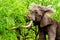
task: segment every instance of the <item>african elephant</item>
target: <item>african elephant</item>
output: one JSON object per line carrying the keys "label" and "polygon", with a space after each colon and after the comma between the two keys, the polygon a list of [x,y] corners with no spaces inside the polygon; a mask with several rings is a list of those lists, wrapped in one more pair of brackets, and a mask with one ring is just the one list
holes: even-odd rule
{"label": "african elephant", "polygon": [[[38,29],[39,33],[38,32],[39,36],[39,40],[46,40],[46,34],[48,34],[48,40],[60,40],[60,30],[59,32],[60,28],[60,24],[59,26],[60,23],[56,22],[54,19],[50,18],[50,14],[54,13],[54,10],[53,9],[46,6],[34,5],[33,5],[29,7],[28,15],[29,14],[28,20],[30,20],[30,23],[26,26],[21,26],[25,28],[30,28],[32,23],[34,23],[34,25],[38,25]],[[20,28],[18,27],[13,27],[15,28],[11,28],[13,29]]]}
{"label": "african elephant", "polygon": [[46,34],[48,34],[48,40],[55,40],[56,36],[57,23],[56,21],[51,18],[50,19],[50,14],[55,12],[54,11],[53,9],[46,6],[33,5],[31,7],[30,5],[29,12],[30,16],[31,14],[30,19],[31,20],[32,20],[34,24],[34,25],[38,25],[39,35],[39,40],[46,40]]}

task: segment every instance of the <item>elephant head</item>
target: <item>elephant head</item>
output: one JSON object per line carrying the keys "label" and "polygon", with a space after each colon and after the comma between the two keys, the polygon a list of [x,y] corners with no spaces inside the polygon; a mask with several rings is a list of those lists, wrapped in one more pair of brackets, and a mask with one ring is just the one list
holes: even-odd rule
{"label": "elephant head", "polygon": [[51,24],[52,20],[50,17],[50,14],[55,12],[54,11],[53,9],[46,6],[33,5],[32,6],[31,5],[29,9],[29,13],[31,16],[30,17],[32,21],[39,22],[40,22],[40,26],[42,27],[46,25]]}

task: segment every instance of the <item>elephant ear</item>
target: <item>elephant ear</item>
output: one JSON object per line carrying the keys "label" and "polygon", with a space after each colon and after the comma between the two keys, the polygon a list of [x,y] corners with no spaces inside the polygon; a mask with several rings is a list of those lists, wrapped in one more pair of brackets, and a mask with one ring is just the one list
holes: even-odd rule
{"label": "elephant ear", "polygon": [[52,8],[45,7],[44,9],[45,13],[43,18],[42,19],[40,23],[41,28],[42,27],[46,26],[50,24],[54,24],[54,20],[51,18],[50,17],[50,13],[54,13],[54,10],[50,9]]}

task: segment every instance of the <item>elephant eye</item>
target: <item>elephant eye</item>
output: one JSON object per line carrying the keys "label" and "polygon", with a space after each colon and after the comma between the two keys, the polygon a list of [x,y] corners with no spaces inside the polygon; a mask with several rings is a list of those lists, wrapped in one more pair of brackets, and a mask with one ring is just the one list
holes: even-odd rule
{"label": "elephant eye", "polygon": [[37,10],[33,11],[37,14],[38,13]]}
{"label": "elephant eye", "polygon": [[38,13],[36,10],[35,13]]}

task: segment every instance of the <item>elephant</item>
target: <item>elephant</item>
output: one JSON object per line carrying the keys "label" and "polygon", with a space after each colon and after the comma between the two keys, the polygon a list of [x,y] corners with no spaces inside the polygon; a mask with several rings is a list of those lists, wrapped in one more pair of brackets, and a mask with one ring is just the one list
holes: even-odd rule
{"label": "elephant", "polygon": [[[28,10],[28,14],[27,19],[30,21],[28,25],[26,26],[21,26],[25,28],[30,28],[32,24],[32,23],[36,26],[37,24],[38,28],[39,40],[46,40],[46,33],[48,36],[48,40],[60,40],[60,30],[59,32],[60,28],[60,23],[59,23],[55,20],[50,17],[50,14],[54,13],[54,10],[53,9],[46,6],[43,6],[35,4],[36,5],[31,5]],[[17,27],[12,28],[12,29],[16,29],[21,27],[19,26]]]}
{"label": "elephant", "polygon": [[30,17],[29,15],[30,20],[32,20],[34,24],[34,25],[38,25],[38,29],[39,33],[38,32],[39,36],[39,40],[46,40],[46,33],[48,36],[48,40],[56,40],[58,36],[56,38],[57,33],[56,35],[57,25],[57,21],[51,18],[50,15],[50,14],[54,13],[54,10],[53,9],[46,6],[34,5],[33,5],[29,7],[29,13]]}

